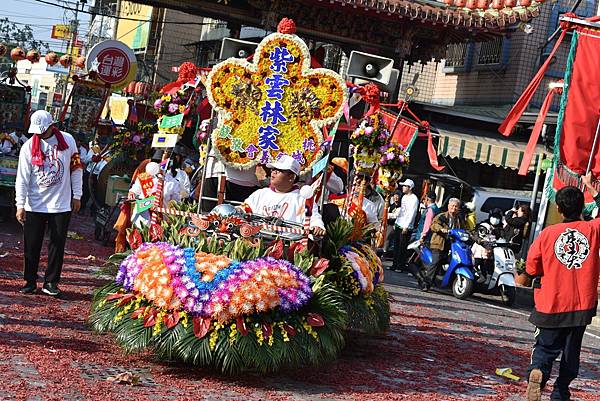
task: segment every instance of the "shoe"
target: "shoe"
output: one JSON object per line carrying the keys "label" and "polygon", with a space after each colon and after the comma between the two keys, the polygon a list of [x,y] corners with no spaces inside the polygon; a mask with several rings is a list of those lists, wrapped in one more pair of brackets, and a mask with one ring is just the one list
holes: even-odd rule
{"label": "shoe", "polygon": [[37,291],[37,284],[34,282],[27,282],[26,285],[19,289],[19,292],[22,294],[31,294]]}
{"label": "shoe", "polygon": [[60,295],[60,291],[55,283],[45,283],[42,288],[42,292],[48,295],[56,297]]}
{"label": "shoe", "polygon": [[541,401],[541,397],[542,385],[541,386],[543,376],[540,369],[534,369],[530,372],[528,381],[526,397],[527,401]]}
{"label": "shoe", "polygon": [[551,394],[550,399],[552,401],[570,401],[571,399],[571,394],[568,388],[564,389],[557,387],[556,382],[555,382],[553,390]]}

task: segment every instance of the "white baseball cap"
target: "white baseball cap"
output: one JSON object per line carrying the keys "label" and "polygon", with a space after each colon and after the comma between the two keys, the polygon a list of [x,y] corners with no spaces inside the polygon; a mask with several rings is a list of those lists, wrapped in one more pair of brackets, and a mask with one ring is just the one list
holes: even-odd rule
{"label": "white baseball cap", "polygon": [[34,134],[41,134],[45,133],[50,126],[55,123],[51,114],[44,110],[36,110],[31,116],[30,120],[30,124],[28,132]]}
{"label": "white baseball cap", "polygon": [[397,185],[403,186],[407,186],[411,189],[413,189],[415,185],[413,180],[409,179],[407,179],[403,182],[401,182]]}
{"label": "white baseball cap", "polygon": [[288,155],[282,155],[275,161],[267,164],[266,167],[271,169],[275,169],[285,171],[292,171],[297,177],[300,173],[300,166],[299,162],[292,157]]}

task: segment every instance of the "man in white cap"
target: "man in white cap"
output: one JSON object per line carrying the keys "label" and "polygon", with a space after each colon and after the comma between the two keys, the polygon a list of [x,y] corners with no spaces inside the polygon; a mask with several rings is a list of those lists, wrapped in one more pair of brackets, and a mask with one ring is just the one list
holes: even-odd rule
{"label": "man in white cap", "polygon": [[[288,155],[282,155],[277,160],[266,165],[267,169],[271,169],[270,178],[270,187],[260,189],[251,194],[245,201],[242,206],[245,211],[269,217],[275,217],[298,224],[302,224],[305,216],[305,198],[301,196],[297,183],[300,172],[300,164],[292,157]],[[317,236],[323,236],[325,231],[323,222],[316,205],[313,208],[310,223],[311,231]]]}
{"label": "man in white cap", "polygon": [[419,206],[419,198],[413,193],[414,183],[411,179],[407,179],[403,182],[399,183],[402,189],[403,195],[399,214],[395,222],[395,228],[394,259],[392,270],[400,271],[404,270],[407,256],[407,249],[411,236]]}
{"label": "man in white cap", "polygon": [[37,288],[38,271],[40,255],[46,225],[48,225],[50,237],[48,248],[48,260],[42,292],[52,296],[58,296],[60,292],[57,286],[60,279],[64,255],[64,249],[71,212],[77,212],[80,207],[80,199],[82,195],[82,166],[75,140],[70,134],[62,132],[56,127],[51,115],[43,110],[39,110],[31,115],[29,133],[34,134],[23,146],[20,151],[15,188],[17,209],[16,218],[24,227],[24,277],[26,284],[20,289],[20,293],[29,294],[35,292]]}

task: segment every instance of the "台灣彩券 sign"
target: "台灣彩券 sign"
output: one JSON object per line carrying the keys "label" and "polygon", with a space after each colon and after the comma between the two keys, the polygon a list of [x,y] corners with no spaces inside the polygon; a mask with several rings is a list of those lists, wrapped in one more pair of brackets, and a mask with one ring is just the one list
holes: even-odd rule
{"label": "\u53f0\u7063\u5f69\u5238 sign", "polygon": [[98,77],[101,81],[111,86],[112,89],[121,89],[134,79],[137,72],[137,61],[132,49],[120,41],[112,40],[108,40],[99,43],[92,48],[86,60],[87,68],[90,71],[97,71]]}

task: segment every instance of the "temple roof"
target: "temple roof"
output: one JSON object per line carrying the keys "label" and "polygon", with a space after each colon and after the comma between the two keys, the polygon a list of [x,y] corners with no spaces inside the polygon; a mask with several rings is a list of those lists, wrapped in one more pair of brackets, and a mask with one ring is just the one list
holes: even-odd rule
{"label": "temple roof", "polygon": [[173,9],[235,23],[273,30],[282,16],[294,19],[298,28],[298,34],[310,38],[348,45],[354,48],[371,49],[381,54],[403,58],[423,59],[423,52],[428,51],[436,58],[444,54],[447,45],[468,40],[487,41],[509,29],[515,29],[518,22],[526,22],[539,15],[540,2],[533,0],[370,0],[160,0],[133,0],[140,3]]}

